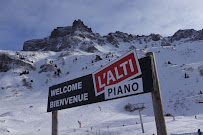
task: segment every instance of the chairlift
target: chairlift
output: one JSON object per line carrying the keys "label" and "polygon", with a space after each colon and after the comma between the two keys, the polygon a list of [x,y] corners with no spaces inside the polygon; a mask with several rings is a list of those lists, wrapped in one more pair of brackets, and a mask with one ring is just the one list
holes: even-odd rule
{"label": "chairlift", "polygon": [[136,103],[138,104],[133,104],[133,108],[129,111],[132,112],[134,112],[136,110],[143,111],[141,110],[146,109],[146,106],[145,108],[144,103]]}

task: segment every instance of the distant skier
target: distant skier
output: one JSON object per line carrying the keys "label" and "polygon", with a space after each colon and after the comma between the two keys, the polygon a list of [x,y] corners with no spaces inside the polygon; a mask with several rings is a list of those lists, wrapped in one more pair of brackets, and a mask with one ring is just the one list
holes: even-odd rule
{"label": "distant skier", "polygon": [[81,121],[78,121],[79,127],[80,129],[81,127]]}
{"label": "distant skier", "polygon": [[98,107],[101,112],[101,107],[99,105]]}
{"label": "distant skier", "polygon": [[197,133],[199,134],[197,135],[202,135],[201,131],[200,130],[199,128]]}

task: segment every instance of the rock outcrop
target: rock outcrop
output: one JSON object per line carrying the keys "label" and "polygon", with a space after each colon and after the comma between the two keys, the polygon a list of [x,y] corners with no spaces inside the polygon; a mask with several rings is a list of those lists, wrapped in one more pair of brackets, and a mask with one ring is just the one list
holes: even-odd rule
{"label": "rock outcrop", "polygon": [[0,54],[0,72],[6,72],[11,69],[14,68],[12,69],[19,68],[23,68],[27,70],[35,70],[35,67],[31,64],[24,61],[20,59],[16,59],[11,57],[7,54],[3,53],[4,54]]}
{"label": "rock outcrop", "polygon": [[172,36],[171,37],[171,42],[178,41],[182,39],[184,39],[190,41],[199,40],[203,40],[203,30],[195,31],[197,30],[191,29],[187,29],[185,30],[179,30]]}
{"label": "rock outcrop", "polygon": [[58,27],[51,32],[51,35],[43,39],[36,39],[25,41],[23,47],[23,51],[56,51],[54,52],[63,51],[72,51],[76,49],[88,52],[93,52],[98,51],[97,47],[109,44],[117,48],[119,48],[120,44],[125,43],[129,43],[133,45],[138,44],[142,44],[146,45],[147,43],[151,42],[152,45],[157,43],[158,44],[162,46],[170,46],[173,42],[181,40],[188,41],[203,40],[203,30],[197,31],[193,29],[179,30],[172,36],[166,37],[165,38],[158,34],[151,34],[147,36],[143,35],[142,36],[129,34],[118,31],[114,33],[110,33],[107,35],[101,36],[100,34],[92,32],[91,28],[89,28],[80,20],[75,20],[71,26],[62,27]]}
{"label": "rock outcrop", "polygon": [[[25,42],[24,43],[23,47],[23,51],[55,51],[55,52],[67,50],[81,49],[88,52],[92,52],[98,50],[93,46],[96,46],[97,42],[95,40],[100,38],[102,37],[98,34],[94,34],[91,29],[84,25],[84,23],[80,20],[76,21],[75,19],[72,26],[62,27],[58,27],[52,31],[50,36],[46,38],[42,39],[39,39],[29,40]],[[90,40],[85,40],[85,39],[89,39]]]}

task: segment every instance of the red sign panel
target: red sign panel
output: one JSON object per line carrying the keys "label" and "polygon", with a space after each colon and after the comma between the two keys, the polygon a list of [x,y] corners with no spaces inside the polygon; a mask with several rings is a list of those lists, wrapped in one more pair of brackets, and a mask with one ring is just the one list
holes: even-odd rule
{"label": "red sign panel", "polygon": [[117,59],[109,64],[93,73],[93,78],[95,90],[96,97],[97,96],[103,93],[104,93],[104,88],[107,86],[109,86],[120,82],[127,79],[127,78],[130,79],[135,77],[141,75],[141,72],[139,64],[135,50],[133,50]]}

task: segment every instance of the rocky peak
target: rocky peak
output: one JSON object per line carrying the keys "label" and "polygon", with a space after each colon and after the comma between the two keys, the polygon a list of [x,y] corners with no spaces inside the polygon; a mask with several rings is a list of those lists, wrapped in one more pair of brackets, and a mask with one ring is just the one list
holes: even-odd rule
{"label": "rocky peak", "polygon": [[92,32],[91,28],[89,28],[79,19],[74,21],[72,25],[73,26],[59,27],[55,28],[51,33],[52,34],[48,37],[43,39],[36,39],[25,41],[23,47],[23,51],[56,51],[54,52],[63,51],[73,51],[77,49],[88,52],[91,52],[98,51],[98,45],[101,46],[108,44],[112,45],[117,48],[124,43],[135,45],[135,43],[142,44],[146,44],[152,41],[157,43],[153,43],[157,45],[159,44],[163,46],[170,46],[173,41],[177,41],[183,39],[186,41],[188,41],[203,40],[203,30],[197,31],[193,29],[181,30],[179,30],[172,36],[164,38],[161,35],[157,34],[151,34],[147,36],[143,35],[142,36],[130,34],[118,31],[109,34],[105,36],[101,36]]}
{"label": "rocky peak", "polygon": [[50,38],[54,38],[61,37],[68,35],[72,32],[72,28],[69,26],[65,27],[58,27],[51,32]]}
{"label": "rocky peak", "polygon": [[85,24],[84,26],[83,20],[82,22],[79,18],[79,20],[74,20],[73,24],[71,25],[73,26],[62,27],[58,27],[51,32],[50,38],[56,38],[66,36],[70,34],[74,34],[76,31],[85,32],[92,33],[92,32],[91,28],[88,28]]}
{"label": "rocky peak", "polygon": [[78,31],[76,30],[83,31],[92,32],[91,28],[88,28],[85,24],[84,26],[83,20],[82,22],[79,18],[78,20],[74,20],[72,27],[73,31]]}
{"label": "rocky peak", "polygon": [[195,38],[198,40],[203,40],[203,29],[201,30],[199,30],[198,33],[198,37]]}
{"label": "rocky peak", "polygon": [[79,18],[79,20],[75,20],[72,25],[73,26],[59,27],[55,28],[51,33],[52,34],[48,37],[43,39],[36,39],[25,41],[23,47],[23,51],[39,51],[37,50],[46,51],[56,51],[73,50],[78,48],[84,51],[92,52],[93,51],[98,50],[94,47],[96,44],[100,44],[99,41],[102,41],[102,37],[98,34],[94,34],[91,29],[92,28],[88,28]]}
{"label": "rocky peak", "polygon": [[80,27],[78,28],[83,27],[88,27],[84,25],[83,20],[82,22],[79,18],[78,20],[74,20],[73,24],[72,25],[73,28]]}
{"label": "rocky peak", "polygon": [[178,30],[171,38],[171,42],[176,41],[180,41],[178,40],[189,38],[189,40],[194,40],[198,38],[199,38],[199,33],[200,35],[199,31],[197,31],[193,29],[186,29],[184,30]]}
{"label": "rocky peak", "polygon": [[116,47],[119,47],[119,42],[131,42],[131,41],[136,39],[136,36],[134,36],[131,34],[126,33],[118,31],[114,32],[116,33],[110,33],[106,36],[103,37],[106,38],[107,41]]}
{"label": "rocky peak", "polygon": [[152,33],[152,34],[149,35],[153,41],[158,41],[162,39],[162,36],[161,35]]}

